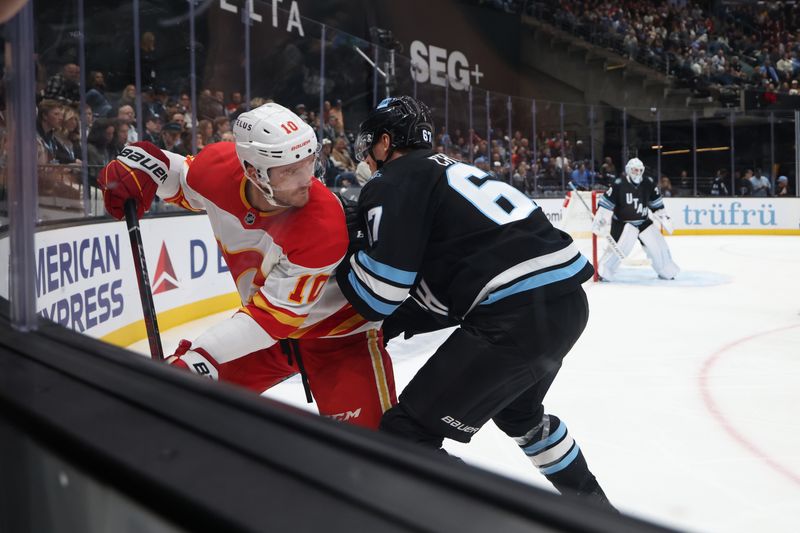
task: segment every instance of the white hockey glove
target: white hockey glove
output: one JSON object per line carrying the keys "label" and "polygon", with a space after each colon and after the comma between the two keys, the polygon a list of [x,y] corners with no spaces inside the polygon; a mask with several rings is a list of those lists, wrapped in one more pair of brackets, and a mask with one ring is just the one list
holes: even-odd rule
{"label": "white hockey glove", "polygon": [[610,209],[600,207],[596,213],[591,228],[592,233],[600,237],[604,237],[610,235],[611,227],[611,218],[613,214]]}
{"label": "white hockey glove", "polygon": [[651,213],[653,221],[660,225],[662,229],[671,235],[675,231],[672,222],[671,217],[667,214],[666,209],[660,209],[660,210],[652,212]]}

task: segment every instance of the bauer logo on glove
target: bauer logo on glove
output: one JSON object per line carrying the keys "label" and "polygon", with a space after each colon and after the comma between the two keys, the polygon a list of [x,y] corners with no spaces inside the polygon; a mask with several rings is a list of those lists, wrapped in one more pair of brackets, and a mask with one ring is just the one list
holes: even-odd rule
{"label": "bauer logo on glove", "polygon": [[133,168],[137,168],[150,173],[154,177],[162,183],[166,180],[168,167],[160,160],[151,156],[148,152],[137,146],[130,145],[124,148],[119,155],[117,159]]}

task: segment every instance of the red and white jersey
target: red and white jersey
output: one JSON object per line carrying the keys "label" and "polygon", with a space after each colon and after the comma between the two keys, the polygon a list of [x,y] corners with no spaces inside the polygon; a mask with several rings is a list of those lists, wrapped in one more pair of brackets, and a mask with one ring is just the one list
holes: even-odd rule
{"label": "red and white jersey", "polygon": [[[248,203],[245,193],[246,180],[233,143],[223,142],[206,146],[196,157],[185,157],[169,152],[163,152],[171,160],[168,178],[159,186],[158,194],[167,201],[194,211],[206,211],[219,246],[237,286],[243,306],[238,313],[251,317],[238,316],[214,336],[225,354],[211,354],[220,361],[229,360],[246,354],[250,348],[261,349],[281,338],[323,337],[342,336],[379,327],[380,323],[368,322],[351,307],[341,292],[333,274],[348,248],[348,234],[340,202],[320,181],[314,180],[309,194],[310,200],[303,208],[288,208],[267,213],[259,211]],[[268,336],[253,334],[253,320]]]}

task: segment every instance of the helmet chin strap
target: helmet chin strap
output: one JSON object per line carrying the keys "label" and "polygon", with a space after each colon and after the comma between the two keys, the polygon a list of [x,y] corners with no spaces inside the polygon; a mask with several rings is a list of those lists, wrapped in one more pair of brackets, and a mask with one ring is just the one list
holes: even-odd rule
{"label": "helmet chin strap", "polygon": [[390,144],[385,157],[383,160],[378,160],[375,156],[373,150],[374,145],[369,147],[368,153],[372,159],[376,162],[376,166],[379,171],[385,163],[390,160],[394,152],[394,147]]}
{"label": "helmet chin strap", "polygon": [[274,193],[271,187],[267,184],[264,184],[268,190],[265,190],[263,186],[255,179],[246,174],[245,173],[246,178],[255,186],[257,190],[265,199],[268,203],[274,207],[283,208],[287,208],[292,206],[282,204],[274,198]]}

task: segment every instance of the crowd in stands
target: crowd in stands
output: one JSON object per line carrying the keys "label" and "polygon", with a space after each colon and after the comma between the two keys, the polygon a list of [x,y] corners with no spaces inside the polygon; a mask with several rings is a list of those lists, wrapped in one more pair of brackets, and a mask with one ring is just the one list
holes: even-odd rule
{"label": "crowd in stands", "polygon": [[529,14],[574,33],[593,43],[612,49],[623,55],[674,76],[700,96],[715,96],[723,99],[743,88],[762,91],[764,103],[774,102],[778,94],[799,95],[800,89],[800,2],[759,2],[723,3],[718,13],[710,13],[694,2],[673,0],[653,2],[641,0],[541,0],[527,4]]}
{"label": "crowd in stands", "polygon": [[[148,83],[141,91],[142,117],[136,117],[136,87],[131,83],[115,94],[106,90],[106,73],[96,70],[83,77],[77,64],[68,61],[39,85],[37,116],[37,158],[45,184],[79,182],[81,164],[88,164],[90,184],[95,182],[98,170],[115,157],[127,143],[144,139],[178,154],[189,154],[211,143],[234,141],[230,123],[246,108],[242,93],[206,88],[199,91],[195,106],[188,92],[176,91],[160,83],[159,66],[154,54],[154,41],[142,35],[142,76]],[[796,11],[794,5],[727,6],[724,19],[713,18],[691,4],[676,2],[649,3],[642,0],[625,0],[615,3],[602,0],[549,0],[527,5],[539,14],[546,13],[556,22],[576,29],[590,37],[620,41],[630,57],[663,59],[670,56],[673,69],[720,84],[748,83],[796,94],[800,67],[800,31],[793,33]],[[592,162],[588,144],[569,132],[540,131],[535,140],[523,135],[521,131],[506,132],[497,127],[486,140],[473,130],[438,131],[435,149],[455,158],[472,162],[482,170],[532,196],[559,196],[570,181],[584,189],[607,186],[621,173],[611,157]],[[317,131],[321,132],[322,157],[328,186],[359,186],[369,179],[369,169],[355,160],[352,149],[355,125],[346,123],[341,100],[333,99],[315,111],[299,103],[294,110]],[[85,160],[81,141],[79,108],[81,79],[86,79],[86,122],[88,129]],[[522,9],[518,2],[476,2],[514,13]],[[744,32],[745,20],[750,20],[759,31],[752,33]],[[253,109],[269,100],[254,97],[248,105]],[[682,177],[673,194],[684,190]],[[670,191],[667,177],[661,186]],[[738,192],[751,193],[742,186]],[[141,125],[141,139],[136,126]]]}

